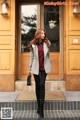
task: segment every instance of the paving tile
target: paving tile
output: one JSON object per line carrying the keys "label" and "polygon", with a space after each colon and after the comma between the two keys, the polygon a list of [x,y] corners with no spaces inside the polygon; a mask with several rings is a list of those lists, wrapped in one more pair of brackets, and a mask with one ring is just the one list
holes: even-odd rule
{"label": "paving tile", "polygon": [[[21,91],[17,91],[13,92],[0,92],[0,102],[12,102],[16,101],[17,96],[18,96]],[[80,101],[80,91],[62,91],[61,92],[63,92],[64,96],[65,96],[65,100],[68,101]],[[58,93],[59,93],[60,91],[52,91]],[[22,92],[23,92],[23,91],[22,90]],[[25,90],[25,92],[26,92],[26,91]]]}
{"label": "paving tile", "polygon": [[18,91],[16,92],[0,92],[0,102],[14,102],[17,97],[19,93]]}
{"label": "paving tile", "polygon": [[80,91],[64,91],[64,95],[66,99],[66,101],[80,101]]}

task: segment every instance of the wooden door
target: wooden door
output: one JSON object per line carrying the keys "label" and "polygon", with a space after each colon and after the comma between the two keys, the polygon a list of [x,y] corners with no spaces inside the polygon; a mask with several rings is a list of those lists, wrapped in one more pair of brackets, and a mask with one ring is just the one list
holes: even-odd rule
{"label": "wooden door", "polygon": [[[44,6],[44,16],[43,14],[40,16],[44,17],[44,27],[47,33],[47,36],[50,41],[51,41],[50,56],[52,64],[52,70],[50,74],[48,74],[47,79],[50,80],[56,79],[57,80],[63,79],[63,75],[62,72],[63,68],[62,64],[61,60],[62,62],[62,54],[61,50],[62,52],[61,44],[62,44],[60,39],[61,35],[60,31],[61,27],[60,29],[61,23],[60,21],[61,21],[60,17],[63,15],[61,15],[61,11],[58,5],[57,7],[52,6],[48,7],[50,6]],[[34,6],[29,5],[23,6],[22,4],[21,9],[21,31],[19,47],[19,55],[18,60],[19,64],[18,69],[18,79],[23,80],[25,80],[28,74],[29,57],[29,52],[27,46],[29,42],[33,37],[38,24],[39,27],[40,25],[40,24],[37,20],[39,19],[37,15],[37,13],[36,11],[40,12],[39,11],[37,8],[37,5],[32,5]],[[33,9],[34,12],[33,15],[29,16],[29,11],[24,14],[26,8],[26,12],[28,7],[29,10],[30,9],[34,8]],[[35,24],[32,24],[28,21],[34,21]],[[50,22],[54,22],[52,26],[51,25],[52,23]],[[41,13],[43,13],[42,11]],[[34,14],[35,12],[35,16]],[[30,30],[27,30],[28,29]]]}
{"label": "wooden door", "polygon": [[47,36],[51,43],[50,54],[52,65],[52,71],[47,77],[47,79],[53,80],[54,79],[58,80],[63,79],[63,24],[62,26],[63,20],[63,7],[57,6],[50,6],[46,5],[48,6],[44,6],[44,27],[47,33]]}
{"label": "wooden door", "polygon": [[24,5],[21,5],[20,8],[21,13],[19,14],[21,14],[20,19],[20,27],[21,25],[19,38],[20,40],[19,39],[18,50],[18,79],[21,80],[25,80],[27,77],[28,73],[29,57],[29,50],[28,45],[30,41],[31,40],[33,39],[35,32],[37,28],[37,6],[36,4],[32,5],[34,4],[28,4]]}
{"label": "wooden door", "polygon": [[3,1],[1,0],[0,1],[0,91],[14,91],[15,74],[15,26],[14,28],[15,24],[15,0],[7,0],[7,3],[9,7],[8,8],[8,15],[6,16],[1,14],[2,10],[1,5]]}

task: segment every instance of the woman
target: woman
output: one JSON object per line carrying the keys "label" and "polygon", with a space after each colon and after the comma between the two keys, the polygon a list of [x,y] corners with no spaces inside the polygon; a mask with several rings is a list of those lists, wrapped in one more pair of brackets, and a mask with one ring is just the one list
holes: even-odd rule
{"label": "woman", "polygon": [[36,30],[34,38],[30,43],[30,56],[29,71],[30,76],[32,72],[33,73],[35,81],[36,91],[36,96],[38,105],[38,109],[37,112],[40,116],[40,117],[44,117],[43,106],[44,108],[45,94],[45,82],[47,74],[48,73],[51,71],[51,66],[49,50],[50,46],[50,42],[47,38],[46,35],[45,30],[41,29],[37,29],[39,30]]}

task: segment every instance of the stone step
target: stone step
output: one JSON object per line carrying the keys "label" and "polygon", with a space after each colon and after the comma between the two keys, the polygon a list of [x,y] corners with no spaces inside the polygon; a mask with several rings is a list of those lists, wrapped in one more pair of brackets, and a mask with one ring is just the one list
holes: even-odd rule
{"label": "stone step", "polygon": [[[77,101],[45,101],[44,112],[44,120],[80,120],[80,100],[79,102]],[[27,101],[23,102],[24,101],[20,102],[1,102],[0,104],[0,108],[5,107],[3,108],[8,107],[14,108],[13,109],[13,120],[42,120],[42,118],[39,119],[39,117],[37,113],[36,114],[37,105],[36,101]],[[1,119],[1,115],[0,117]]]}
{"label": "stone step", "polygon": [[[76,111],[78,110],[74,110],[72,111],[73,110],[69,110],[67,111],[68,110],[56,111],[52,110],[48,111],[44,110],[44,118],[40,118],[38,114],[37,114],[35,110],[30,111],[30,110],[26,111],[15,111],[13,112],[13,116],[12,120],[80,120],[80,110]],[[1,114],[0,117],[1,119]]]}
{"label": "stone step", "polygon": [[[48,91],[60,90],[64,91],[65,89],[65,81],[63,80],[60,81],[56,80],[47,80],[45,84],[45,88],[47,92]],[[29,91],[27,92],[35,91],[35,84],[34,80],[32,80],[32,84],[29,88],[27,85],[27,82],[25,81],[19,80],[15,82],[15,91]]]}
{"label": "stone step", "polygon": [[[80,101],[54,101],[50,100],[52,101],[48,100],[50,101],[45,101],[44,110],[80,110]],[[26,110],[24,111],[29,110],[36,110],[37,109],[37,105],[36,101],[32,101],[34,100],[30,101],[32,100],[28,101],[24,101],[12,102],[0,102],[0,108],[3,107],[12,107],[14,111],[15,109],[15,111],[18,110],[16,111],[21,111]]]}
{"label": "stone step", "polygon": [[76,110],[71,111],[73,110],[66,111],[68,110],[57,111],[53,110],[47,111],[45,109],[44,114],[44,119],[40,119],[42,118],[38,119],[40,118],[39,117],[35,110],[31,111],[33,110],[29,111],[31,110],[27,111],[20,111],[22,112],[18,111],[14,111],[14,120],[18,119],[19,120],[76,120],[80,120],[80,110],[76,111],[78,110]]}

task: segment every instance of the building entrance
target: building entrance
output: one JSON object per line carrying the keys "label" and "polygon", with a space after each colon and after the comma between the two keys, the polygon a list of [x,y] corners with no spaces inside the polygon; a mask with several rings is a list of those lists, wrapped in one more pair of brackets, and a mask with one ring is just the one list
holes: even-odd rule
{"label": "building entrance", "polygon": [[40,10],[37,4],[35,5],[27,4],[29,5],[21,5],[21,9],[20,26],[20,30],[19,43],[18,47],[19,51],[17,52],[19,53],[18,60],[18,79],[22,80],[27,78],[28,72],[29,56],[29,52],[28,45],[30,41],[31,40],[33,39],[35,32],[39,25],[41,29],[41,22],[39,22],[38,22],[41,17],[45,18],[44,19],[43,21],[43,25],[42,27],[46,30],[47,36],[51,43],[50,54],[52,65],[52,70],[50,74],[48,74],[47,79],[50,80],[54,80],[54,79],[58,80],[62,80],[63,78],[63,27],[62,23],[63,19],[63,14],[62,10],[63,8],[59,6],[45,6],[44,4],[44,9]]}

